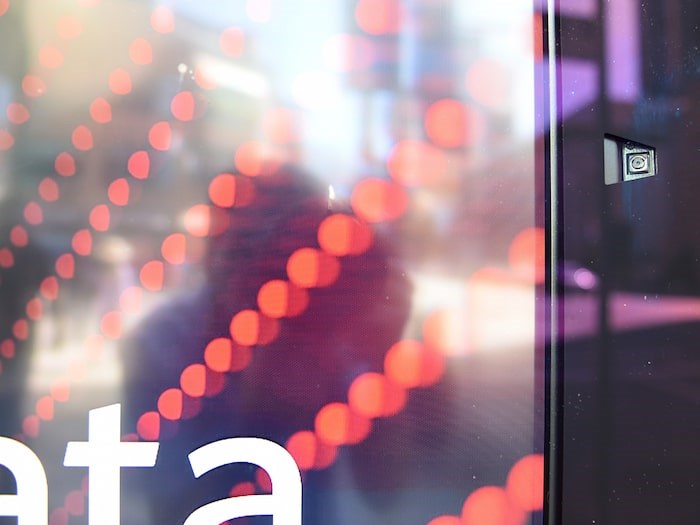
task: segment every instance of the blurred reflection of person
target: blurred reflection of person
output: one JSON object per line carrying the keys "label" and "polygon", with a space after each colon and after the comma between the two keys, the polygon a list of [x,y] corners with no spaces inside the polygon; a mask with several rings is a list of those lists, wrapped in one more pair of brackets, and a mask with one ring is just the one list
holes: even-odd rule
{"label": "blurred reflection of person", "polygon": [[[187,462],[187,453],[208,442],[235,436],[257,436],[283,444],[296,431],[313,428],[315,414],[325,403],[347,400],[347,390],[353,379],[363,372],[381,371],[386,350],[400,338],[408,315],[410,286],[393,259],[389,242],[376,235],[372,247],[363,255],[343,257],[338,281],[326,287],[310,289],[308,307],[300,316],[281,320],[279,336],[270,344],[253,348],[252,362],[246,370],[229,377],[225,390],[213,399],[204,399],[202,413],[192,420],[180,422],[177,436],[170,440],[163,436],[159,460],[153,473],[133,477],[151,485],[131,497],[146,498],[151,502],[149,516],[135,517],[131,524],[182,523],[190,512],[208,502],[223,498],[238,480],[254,481],[251,466],[224,467],[195,480]],[[249,206],[232,210],[227,232],[211,240],[207,262],[207,284],[202,290],[162,309],[144,322],[125,350],[125,384],[129,425],[134,428],[139,414],[154,409],[159,393],[178,385],[180,372],[189,364],[202,361],[203,350],[210,339],[230,336],[229,327],[232,315],[244,309],[257,309],[257,292],[263,284],[273,279],[287,279],[285,266],[290,255],[299,248],[318,246],[317,233],[320,222],[338,209],[330,210],[326,189],[295,167],[285,166],[255,179],[255,196]],[[305,490],[304,524],[326,523],[334,517],[322,514],[320,504],[314,502],[316,490]],[[305,476],[305,487],[310,484],[327,491],[330,472]]]}

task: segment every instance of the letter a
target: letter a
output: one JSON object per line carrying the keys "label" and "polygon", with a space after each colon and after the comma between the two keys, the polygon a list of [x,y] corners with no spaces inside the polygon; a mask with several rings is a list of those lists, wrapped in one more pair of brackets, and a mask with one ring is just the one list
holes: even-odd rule
{"label": "letter a", "polygon": [[16,481],[17,495],[6,494],[0,495],[0,516],[17,516],[17,525],[46,525],[48,521],[48,486],[44,469],[40,461],[33,451],[23,444],[10,438],[0,437],[0,463],[11,471]]}
{"label": "letter a", "polygon": [[273,525],[301,525],[301,507],[302,489],[300,472],[292,456],[281,445],[259,438],[230,438],[205,445],[194,451],[188,457],[196,478],[220,466],[236,463],[251,463],[263,468],[271,478],[273,490],[272,494],[239,496],[213,502],[196,509],[187,519],[183,525],[216,525],[240,517],[269,515],[273,516]]}

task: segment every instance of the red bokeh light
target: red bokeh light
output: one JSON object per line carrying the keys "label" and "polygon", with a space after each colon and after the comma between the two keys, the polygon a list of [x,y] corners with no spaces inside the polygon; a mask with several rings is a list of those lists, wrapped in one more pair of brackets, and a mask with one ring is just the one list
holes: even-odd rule
{"label": "red bokeh light", "polygon": [[286,443],[286,448],[293,457],[301,470],[322,469],[331,465],[335,460],[337,456],[338,450],[336,446],[320,441],[314,433],[310,431],[299,431],[291,436]]}
{"label": "red bokeh light", "polygon": [[524,457],[514,464],[508,475],[506,486],[506,492],[510,500],[518,507],[526,512],[533,512],[543,509],[544,491],[544,457],[540,454],[533,454]]}
{"label": "red bokeh light", "polygon": [[59,189],[57,183],[51,177],[46,177],[39,183],[38,190],[39,196],[45,201],[50,202],[54,202],[60,198]]}
{"label": "red bokeh light", "polygon": [[218,372],[231,372],[244,370],[250,363],[252,359],[252,352],[250,347],[240,345],[227,338],[218,338],[211,341],[205,349],[204,358],[206,365],[211,369]]}
{"label": "red bokeh light", "polygon": [[142,37],[138,37],[132,41],[129,47],[129,56],[132,61],[133,62],[138,65],[146,65],[151,63],[153,59],[153,50],[149,41]]}
{"label": "red bokeh light", "polygon": [[176,233],[168,236],[163,242],[161,246],[161,253],[165,261],[171,264],[177,265],[185,262],[186,258],[186,239],[184,235],[180,233]]}
{"label": "red bokeh light", "polygon": [[474,491],[466,500],[463,507],[461,516],[463,525],[522,525],[525,517],[524,513],[513,506],[503,488],[492,486],[487,486]]}
{"label": "red bokeh light", "polygon": [[117,206],[126,206],[129,201],[130,189],[129,182],[123,178],[119,178],[110,183],[108,187],[108,197],[111,203]]}
{"label": "red bokeh light", "polygon": [[40,419],[46,421],[51,421],[54,417],[54,399],[49,396],[42,396],[36,403],[35,407],[36,413]]}
{"label": "red bokeh light", "polygon": [[128,171],[135,179],[144,179],[148,178],[150,171],[150,159],[149,154],[145,151],[137,151],[131,155],[128,161]]}
{"label": "red bokeh light", "polygon": [[83,125],[79,125],[73,130],[72,135],[72,142],[75,148],[81,151],[88,151],[92,149],[94,144],[93,136],[91,130],[87,126]]}
{"label": "red bokeh light", "polygon": [[137,434],[143,439],[149,441],[155,441],[159,439],[160,433],[160,415],[156,412],[147,412],[140,416],[137,422]]}
{"label": "red bokeh light", "polygon": [[243,31],[237,27],[230,27],[223,31],[219,39],[219,45],[224,53],[232,57],[238,57],[242,55],[245,44],[245,37]]}
{"label": "red bokeh light", "polygon": [[55,264],[56,271],[59,276],[64,279],[72,279],[74,275],[75,267],[75,260],[72,254],[67,253],[59,256]]}
{"label": "red bokeh light", "polygon": [[26,122],[30,119],[30,113],[28,109],[24,104],[18,103],[12,103],[7,106],[6,113],[7,117],[10,122],[17,125],[20,125]]}
{"label": "red bokeh light", "polygon": [[401,4],[399,0],[358,0],[355,11],[355,18],[358,25],[362,30],[372,35],[395,34],[400,30],[402,14]]}
{"label": "red bokeh light", "polygon": [[320,439],[326,443],[337,446],[342,445],[356,444],[364,440],[370,433],[372,426],[371,420],[353,412],[347,404],[339,403],[330,403],[322,408],[318,413],[315,419],[315,430]]}
{"label": "red bokeh light", "polygon": [[230,325],[230,332],[233,340],[240,345],[245,346],[265,345],[273,341],[277,336],[279,332],[279,326],[278,321],[261,314],[254,310],[243,310],[235,315],[232,319]]}
{"label": "red bokeh light", "polygon": [[[463,525],[463,524],[460,518],[455,516],[440,516],[431,520],[427,525]],[[482,524],[485,525],[487,524]]]}
{"label": "red bokeh light", "polygon": [[159,33],[169,33],[174,31],[175,27],[175,19],[173,11],[168,6],[158,6],[151,12],[150,23],[152,28]]}
{"label": "red bokeh light", "polygon": [[306,310],[309,300],[308,293],[305,289],[297,287],[288,282],[280,280],[273,280],[266,283],[260,288],[257,298],[258,305],[262,313],[272,318],[293,317],[299,315]]}
{"label": "red bokeh light", "polygon": [[172,130],[170,124],[165,121],[161,121],[152,126],[149,132],[149,144],[155,149],[161,151],[167,151],[170,147],[172,139]]}
{"label": "red bokeh light", "polygon": [[348,404],[354,412],[367,418],[387,417],[396,414],[402,410],[406,403],[407,397],[405,389],[391,381],[381,374],[375,373],[363,373],[352,382],[348,392]]}
{"label": "red bokeh light", "polygon": [[62,152],[57,155],[55,160],[54,165],[56,172],[61,176],[65,177],[69,177],[75,175],[76,171],[76,165],[74,157],[70,154],[66,152]]}
{"label": "red bokeh light", "polygon": [[91,104],[89,110],[92,119],[97,123],[104,124],[110,122],[112,119],[112,108],[110,103],[105,99],[101,97],[97,97]]}
{"label": "red bokeh light", "polygon": [[336,258],[322,251],[311,248],[301,248],[293,253],[289,258],[287,264],[287,273],[291,282],[297,286],[303,288],[324,287],[333,284],[338,278],[340,271],[340,263]]}
{"label": "red bokeh light", "polygon": [[85,511],[85,496],[81,490],[73,490],[68,493],[65,498],[64,503],[64,507],[68,513],[73,516],[82,516]]}
{"label": "red bokeh light", "polygon": [[11,230],[10,235],[10,240],[12,244],[18,247],[25,247],[28,243],[28,235],[27,231],[23,226],[19,225],[15,225]]}
{"label": "red bokeh light", "polygon": [[368,224],[362,222],[353,216],[342,214],[334,214],[323,220],[318,230],[318,238],[319,244],[325,252],[335,256],[358,255],[367,251],[371,245],[373,238],[373,234],[371,229]]}
{"label": "red bokeh light", "polygon": [[171,102],[171,112],[176,119],[185,122],[190,121],[194,118],[195,108],[195,102],[193,94],[189,91],[182,91],[174,96]]}
{"label": "red bokeh light", "polygon": [[510,265],[515,273],[531,282],[539,284],[544,282],[545,274],[545,233],[543,228],[527,228],[519,233],[513,240],[509,248],[508,257]]}
{"label": "red bokeh light", "polygon": [[59,290],[59,284],[57,278],[54,276],[49,276],[44,279],[41,283],[39,289],[42,296],[48,300],[54,300],[58,298]]}
{"label": "red bokeh light", "polygon": [[23,214],[25,219],[28,224],[33,225],[37,225],[43,223],[43,212],[41,207],[37,202],[31,201],[25,205]]}
{"label": "red bokeh light", "polygon": [[90,211],[89,218],[89,222],[93,229],[99,232],[104,232],[108,230],[110,226],[110,212],[108,206],[101,204],[96,206]]}
{"label": "red bokeh light", "polygon": [[421,343],[417,341],[405,340],[396,343],[390,348],[385,357],[384,366],[386,375],[394,382],[407,388],[424,387],[435,384],[443,376],[445,364],[444,358],[441,354],[427,348]]}
{"label": "red bokeh light", "polygon": [[8,10],[10,6],[10,1],[8,0],[0,0],[0,16],[3,16]]}
{"label": "red bokeh light", "polygon": [[22,81],[22,88],[25,95],[29,97],[38,97],[45,93],[46,89],[46,85],[43,79],[35,75],[26,75]]}
{"label": "red bokeh light", "polygon": [[448,166],[448,162],[445,153],[435,146],[419,140],[403,140],[395,145],[389,154],[387,162],[388,172],[395,181],[406,186],[414,186],[438,182],[444,179]]}
{"label": "red bokeh light", "polygon": [[374,223],[395,220],[405,213],[408,203],[408,197],[405,191],[397,184],[377,178],[367,178],[356,185],[351,198],[351,205],[356,215],[367,222]]}
{"label": "red bokeh light", "polygon": [[104,337],[112,340],[116,340],[120,338],[122,334],[122,316],[120,312],[116,311],[110,311],[103,316],[100,322],[100,330]]}
{"label": "red bokeh light", "polygon": [[28,318],[34,321],[38,321],[42,317],[43,313],[43,308],[41,300],[38,298],[34,298],[29,300],[26,306],[25,310]]}
{"label": "red bokeh light", "polygon": [[160,395],[157,402],[158,410],[162,417],[168,420],[173,421],[179,420],[182,416],[183,408],[183,392],[179,389],[173,388],[165,391]]}
{"label": "red bokeh light", "polygon": [[87,256],[91,254],[92,248],[92,237],[90,231],[85,229],[77,231],[73,236],[72,241],[72,247],[75,253],[82,256]]}
{"label": "red bokeh light", "polygon": [[131,314],[138,313],[142,305],[143,289],[137,286],[132,286],[127,288],[120,294],[119,305],[122,311]]}
{"label": "red bokeh light", "polygon": [[141,284],[146,290],[155,292],[162,289],[164,281],[164,266],[162,261],[156,260],[145,263],[140,271],[139,276]]}
{"label": "red bokeh light", "polygon": [[430,105],[426,112],[425,119],[425,127],[427,135],[436,145],[446,148],[454,148],[464,146],[470,146],[478,143],[485,131],[485,122],[483,116],[460,101],[453,99],[441,99]]}
{"label": "red bokeh light", "polygon": [[13,135],[6,130],[0,128],[0,151],[5,151],[11,149],[14,145],[15,141]]}
{"label": "red bokeh light", "polygon": [[110,90],[117,95],[126,95],[132,91],[132,83],[130,74],[125,69],[117,68],[111,72],[108,82]]}

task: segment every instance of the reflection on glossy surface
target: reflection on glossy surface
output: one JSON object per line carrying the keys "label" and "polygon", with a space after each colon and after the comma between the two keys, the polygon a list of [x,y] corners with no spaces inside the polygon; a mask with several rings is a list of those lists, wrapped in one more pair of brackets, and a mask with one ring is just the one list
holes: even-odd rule
{"label": "reflection on glossy surface", "polygon": [[188,451],[220,437],[256,435],[284,444],[304,473],[304,523],[537,523],[542,503],[541,408],[535,401],[535,286],[543,281],[543,233],[535,224],[533,17],[531,3],[509,0],[487,3],[440,0],[172,2],[85,0],[55,3],[11,0],[0,3],[0,42],[13,52],[0,55],[0,195],[2,199],[0,238],[0,331],[2,433],[27,441],[43,459],[49,475],[51,524],[85,523],[86,490],[78,472],[59,467],[66,440],[79,441],[88,409],[117,402],[124,404],[126,439],[161,440],[163,453],[153,472],[124,472],[123,523],[179,523],[196,507],[223,496],[270,490],[264,472],[248,467],[227,469],[194,481],[184,461]]}

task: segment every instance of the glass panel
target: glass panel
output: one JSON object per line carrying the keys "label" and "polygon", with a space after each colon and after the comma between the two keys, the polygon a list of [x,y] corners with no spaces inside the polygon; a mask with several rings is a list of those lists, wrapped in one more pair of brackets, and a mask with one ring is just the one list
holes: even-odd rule
{"label": "glass panel", "polygon": [[[561,248],[562,340],[558,354],[564,358],[562,409],[563,419],[563,523],[693,523],[698,519],[695,489],[698,465],[697,369],[698,301],[697,169],[699,151],[697,147],[699,11],[695,1],[614,0],[600,3],[602,16],[583,27],[581,21],[563,16],[561,21],[562,165]],[[618,155],[608,156],[617,166],[604,165],[604,138],[607,134],[623,145]],[[646,177],[644,157],[634,158],[638,153],[654,155],[659,173]],[[604,174],[619,167],[623,182],[606,186]],[[566,64],[583,63],[594,73],[585,78]],[[584,28],[590,38],[581,40]],[[584,90],[586,97],[573,97]]]}
{"label": "glass panel", "polygon": [[[178,524],[207,503],[229,497],[270,492],[288,503],[275,510],[276,499],[240,500],[212,518],[194,514],[190,523],[267,523],[296,516],[295,484],[264,466],[244,441],[226,442],[231,454],[212,453],[212,462],[233,463],[195,477],[187,455],[199,447],[229,438],[255,437],[280,444],[302,473],[303,523],[523,524],[541,522],[543,480],[540,349],[535,344],[535,290],[543,280],[543,231],[537,213],[536,158],[534,64],[543,56],[533,37],[542,26],[529,1],[385,0],[240,1],[0,0],[0,358],[0,433],[27,444],[39,457],[48,476],[50,524],[113,523],[119,503],[104,463],[121,476],[121,523],[135,525]],[[150,440],[161,443],[154,468],[149,464]],[[260,505],[234,521],[243,505]],[[8,474],[4,492],[15,490]]]}

